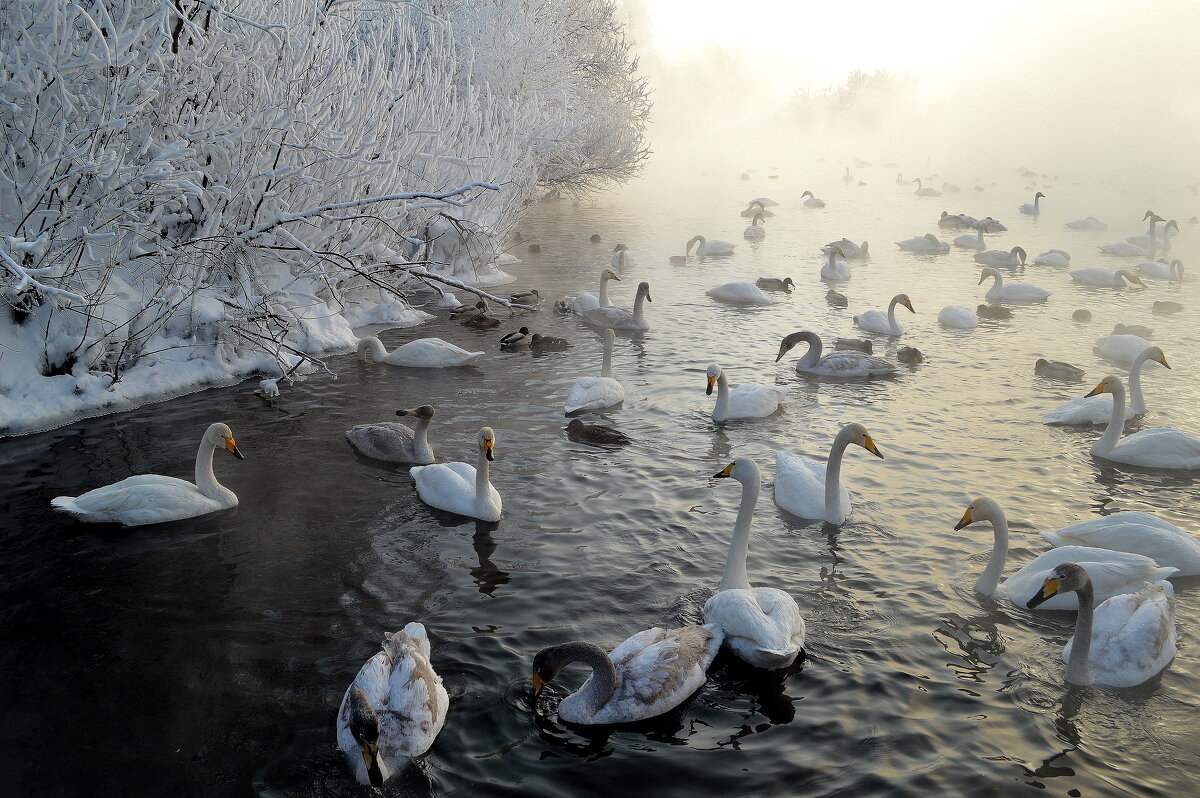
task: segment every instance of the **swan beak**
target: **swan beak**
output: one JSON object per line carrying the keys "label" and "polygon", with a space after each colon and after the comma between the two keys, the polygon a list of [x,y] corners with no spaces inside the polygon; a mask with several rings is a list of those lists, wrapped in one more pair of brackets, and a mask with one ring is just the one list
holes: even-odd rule
{"label": "swan beak", "polygon": [[236,459],[241,460],[245,459],[238,449],[234,438],[225,438],[225,444],[224,442],[225,449],[235,456]]}
{"label": "swan beak", "polygon": [[781,345],[777,356],[775,362],[779,362],[784,355],[785,355],[789,348],[785,345]]}
{"label": "swan beak", "polygon": [[882,454],[879,451],[870,435],[866,435],[864,438],[864,443],[863,445],[867,450],[881,459],[884,459]]}
{"label": "swan beak", "polygon": [[1138,285],[1142,287],[1146,287],[1146,285],[1140,278],[1135,276],[1133,279],[1133,282]]}
{"label": "swan beak", "polygon": [[983,274],[982,273],[978,284],[981,285],[985,281],[986,277],[987,276]]}
{"label": "swan beak", "polygon": [[621,281],[619,277],[614,273],[611,270],[609,273],[609,279],[615,280],[617,281]]}
{"label": "swan beak", "polygon": [[483,443],[484,452],[485,456],[488,461],[494,461],[494,443],[490,440],[485,440]]}
{"label": "swan beak", "polygon": [[706,395],[711,395],[713,391],[713,387],[716,380],[716,377],[708,377],[707,382]]}
{"label": "swan beak", "polygon": [[954,528],[957,531],[973,523],[972,511],[970,507],[968,507],[960,521],[958,522]]}
{"label": "swan beak", "polygon": [[912,305],[910,301],[906,300],[904,303],[905,307],[911,312],[915,314],[915,310]]}
{"label": "swan beak", "polygon": [[1160,356],[1159,361],[1164,367],[1171,368],[1168,363],[1166,359],[1165,354]]}
{"label": "swan beak", "polygon": [[536,672],[532,676],[532,681],[534,693],[534,697],[537,698],[544,687],[544,683],[541,678]]}
{"label": "swan beak", "polygon": [[734,465],[733,463],[730,463],[721,471],[713,475],[713,478],[726,478],[731,476],[731,472]]}
{"label": "swan beak", "polygon": [[377,753],[373,751],[368,743],[362,742],[360,747],[364,760],[371,785],[377,789],[382,788],[384,780],[377,758]]}
{"label": "swan beak", "polygon": [[1052,577],[1045,580],[1041,589],[1038,593],[1027,602],[1027,607],[1031,609],[1035,608],[1052,597],[1057,595],[1059,586],[1058,579]]}
{"label": "swan beak", "polygon": [[648,290],[645,295],[648,302],[652,302],[653,301],[649,292]]}
{"label": "swan beak", "polygon": [[1090,397],[1098,395],[1105,392],[1107,386],[1107,382],[1101,382],[1090,392],[1085,397]]}

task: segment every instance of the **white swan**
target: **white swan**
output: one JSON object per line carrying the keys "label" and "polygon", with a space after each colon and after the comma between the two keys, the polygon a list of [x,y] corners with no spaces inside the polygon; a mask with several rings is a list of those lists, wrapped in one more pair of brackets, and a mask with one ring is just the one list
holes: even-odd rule
{"label": "white swan", "polygon": [[1123,257],[1145,257],[1152,260],[1156,257],[1158,242],[1157,237],[1150,237],[1144,245],[1126,241],[1122,241],[1111,244],[1101,245],[1098,249],[1107,254]]}
{"label": "white swan", "polygon": [[1078,545],[1139,554],[1150,558],[1161,566],[1170,566],[1179,569],[1175,576],[1200,576],[1200,541],[1184,530],[1151,514],[1139,511],[1123,511],[1073,524],[1053,532],[1040,533],[1053,546]]}
{"label": "white swan", "polygon": [[596,308],[581,315],[584,321],[595,326],[614,329],[633,330],[649,330],[650,326],[644,316],[644,302],[652,300],[650,296],[649,283],[644,281],[639,284],[635,298],[634,306],[632,311],[618,306]]}
{"label": "white swan", "polygon": [[1152,242],[1157,242],[1156,227],[1156,223],[1166,221],[1152,211],[1148,210],[1144,216],[1143,221],[1149,219],[1150,223],[1146,234],[1130,236],[1124,240],[1141,248],[1148,248]]}
{"label": "white swan", "polygon": [[992,250],[976,253],[972,258],[978,263],[996,266],[1025,266],[1027,255],[1023,247],[1015,246],[1009,251]]}
{"label": "white swan", "polygon": [[900,336],[903,332],[903,326],[896,320],[895,313],[896,305],[904,305],[910,312],[916,313],[907,294],[902,293],[894,296],[890,302],[886,314],[876,310],[870,310],[854,316],[853,320],[856,326],[868,331],[891,336]]}
{"label": "white swan", "polygon": [[776,302],[765,295],[754,283],[746,282],[731,282],[716,286],[707,290],[706,295],[721,301],[736,304],[770,305]]}
{"label": "white swan", "polygon": [[744,237],[748,239],[761,239],[765,237],[765,228],[759,224],[763,221],[763,215],[760,213],[754,216],[751,225],[744,229]]}
{"label": "white swan", "polygon": [[[993,548],[987,565],[974,586],[976,591],[987,596],[1006,599],[1019,606],[1024,606],[1028,596],[1032,596],[1055,567],[1065,562],[1078,562],[1086,568],[1094,583],[1097,595],[1102,598],[1138,591],[1146,581],[1158,582],[1168,591],[1174,590],[1164,580],[1178,571],[1172,567],[1161,567],[1153,560],[1142,555],[1080,546],[1063,546],[1046,551],[1024,566],[1001,584],[999,580],[1006,563],[1009,540],[1009,529],[1006,517],[998,503],[989,498],[981,497],[972,502],[955,528],[959,530],[974,522],[991,521],[994,537]],[[1044,603],[1043,610],[1078,610],[1078,601],[1074,595],[1063,595]]]}
{"label": "white swan", "polygon": [[840,525],[852,514],[852,507],[849,495],[840,478],[842,460],[846,448],[851,443],[861,446],[879,458],[883,458],[865,427],[856,422],[844,426],[834,439],[826,464],[785,451],[776,452],[776,473],[774,489],[774,500],[777,505],[797,517],[811,519],[821,518],[830,523]]}
{"label": "white swan", "polygon": [[1142,276],[1157,279],[1165,279],[1175,281],[1183,281],[1183,265],[1181,260],[1173,259],[1168,263],[1164,258],[1159,260],[1142,262],[1137,266]]}
{"label": "white swan", "polygon": [[490,522],[499,521],[502,511],[502,498],[489,481],[489,463],[494,460],[494,447],[495,435],[491,427],[483,427],[479,432],[477,465],[473,467],[465,462],[453,462],[413,467],[410,472],[414,479],[419,497],[427,504],[449,512]]}
{"label": "white swan", "polygon": [[933,234],[927,234],[895,243],[899,246],[901,250],[925,253],[938,253],[943,254],[949,252],[950,248],[950,244],[939,241]]}
{"label": "white swan", "polygon": [[1093,456],[1116,462],[1139,466],[1179,470],[1200,470],[1200,438],[1167,427],[1147,428],[1122,438],[1126,398],[1124,385],[1119,377],[1110,375],[1104,378],[1088,396],[1111,392],[1114,398],[1112,412],[1106,432],[1090,449]]}
{"label": "white swan", "polygon": [[416,368],[447,368],[467,365],[485,355],[483,351],[471,352],[438,338],[429,338],[419,339],[402,345],[388,353],[377,336],[368,336],[359,340],[357,354],[359,360],[368,362],[373,358],[377,361],[396,366]]}
{"label": "white swan", "polygon": [[434,408],[430,405],[423,405],[416,408],[396,411],[396,416],[411,416],[416,419],[415,429],[396,422],[380,422],[355,426],[346,432],[347,439],[354,448],[365,456],[384,461],[429,464],[435,461],[434,451],[428,441],[428,430],[430,422],[434,416]]}
{"label": "white swan", "polygon": [[836,247],[840,249],[844,258],[850,260],[865,260],[870,257],[869,250],[869,242],[863,241],[861,245],[855,243],[845,238],[838,241],[832,242],[822,247],[822,253],[828,255],[832,248]]}
{"label": "white swan", "polygon": [[612,377],[612,359],[613,347],[616,337],[613,330],[607,328],[603,334],[603,361],[600,377],[579,377],[570,390],[564,408],[565,413],[569,414],[579,411],[600,409],[621,403],[624,398],[624,390],[622,385]]}
{"label": "white swan", "polygon": [[133,526],[167,522],[203,515],[238,506],[237,496],[218,482],[213,472],[212,463],[215,448],[222,447],[239,460],[244,460],[229,427],[222,423],[213,423],[205,430],[196,454],[194,474],[195,484],[172,477],[157,475],[137,475],[87,492],[77,497],[59,496],[50,501],[55,509],[66,512],[85,522],[105,523],[110,522]]}
{"label": "white swan", "polygon": [[696,255],[700,257],[733,255],[736,244],[718,240],[709,240],[698,234],[688,241],[685,251],[685,255],[690,255],[692,246],[697,244],[696,251]]}
{"label": "white swan", "polygon": [[851,279],[851,272],[849,264],[846,260],[841,259],[842,251],[836,246],[831,248],[827,255],[827,259],[820,272],[820,276],[823,280],[832,281],[844,281]]}
{"label": "white swan", "polygon": [[380,788],[393,775],[402,770],[409,760],[424,753],[430,748],[444,724],[450,698],[430,662],[431,651],[426,630],[422,624],[413,621],[397,633],[385,633],[382,649],[363,665],[344,696],[337,714],[336,734],[337,742],[358,782]]}
{"label": "white swan", "polygon": [[1102,684],[1114,687],[1131,687],[1144,683],[1164,670],[1174,658],[1176,649],[1176,634],[1173,616],[1166,592],[1162,588],[1148,584],[1136,593],[1112,597],[1095,606],[1092,582],[1086,569],[1075,563],[1060,564],[1044,581],[1040,589],[1026,601],[1031,610],[1052,597],[1073,591],[1079,598],[1079,612],[1076,622],[1076,632],[1064,649],[1062,657],[1066,664],[1065,681],[1078,685]]}
{"label": "white swan", "polygon": [[940,311],[938,317],[939,323],[947,327],[958,329],[975,329],[978,325],[978,317],[975,311],[966,306],[947,306]]}
{"label": "white swan", "polygon": [[608,268],[600,270],[600,284],[598,294],[585,293],[569,299],[572,312],[582,315],[582,314],[600,307],[611,307],[612,303],[608,296],[607,289],[608,280],[620,280],[613,270]]}
{"label": "white swan", "polygon": [[1091,216],[1065,223],[1066,228],[1078,231],[1104,231],[1108,229],[1108,225],[1095,217]]}
{"label": "white swan", "polygon": [[730,391],[727,379],[722,368],[715,363],[708,366],[706,395],[711,395],[716,383],[718,396],[712,416],[714,420],[719,422],[742,418],[761,418],[770,416],[778,410],[782,391],[778,387],[759,384],[743,384]]}
{"label": "white swan", "polygon": [[1065,267],[1070,265],[1070,254],[1064,251],[1056,249],[1052,249],[1038,255],[1033,259],[1033,263],[1037,265],[1060,267]]}
{"label": "white swan", "polygon": [[760,491],[760,470],[750,458],[738,458],[713,477],[718,478],[732,477],[742,484],[742,495],[722,579],[715,594],[709,598],[704,607],[704,620],[724,631],[725,643],[736,656],[756,667],[774,669],[790,666],[805,647],[805,624],[795,600],[781,589],[764,587],[752,588],[748,579],[746,562],[753,515]]}
{"label": "white swan", "polygon": [[954,245],[961,248],[978,250],[983,251],[986,247],[984,234],[989,231],[986,225],[982,225],[977,228],[976,234],[966,234],[958,236],[954,240]]}
{"label": "white swan", "polygon": [[818,198],[810,191],[806,190],[801,196],[804,206],[810,208],[824,208],[826,204],[824,200]]}
{"label": "white swan", "polygon": [[[1053,425],[1107,424],[1111,417],[1113,404],[1113,397],[1110,393],[1092,396],[1077,397],[1067,401],[1045,415],[1042,420],[1042,424]],[[1170,369],[1170,367],[1161,349],[1155,346],[1148,346],[1134,360],[1130,368],[1129,381],[1130,404],[1125,410],[1123,416],[1125,421],[1146,413],[1146,406],[1141,387],[1141,370],[1144,363],[1150,359]]]}
{"label": "white swan", "polygon": [[948,214],[948,211],[943,210],[938,222],[939,226],[950,229],[958,229],[976,227],[979,220],[966,214]]}
{"label": "white swan", "polygon": [[1000,272],[992,266],[982,268],[979,284],[983,283],[988,277],[994,278],[995,282],[985,295],[987,299],[992,301],[1033,302],[1045,300],[1052,293],[1033,285],[1022,283],[1005,283]]}
{"label": "white swan", "polygon": [[1146,339],[1136,335],[1114,333],[1105,338],[1097,339],[1095,343],[1095,349],[1101,355],[1116,362],[1124,364],[1132,364],[1138,356],[1152,346]]}
{"label": "white swan", "polygon": [[1145,288],[1145,284],[1131,267],[1120,267],[1114,270],[1098,267],[1091,267],[1069,271],[1070,275],[1075,282],[1092,287],[1105,287],[1124,288],[1126,279],[1131,283]]}
{"label": "white swan", "polygon": [[932,188],[927,187],[923,187],[922,182],[920,178],[917,178],[910,182],[916,182],[918,186],[917,190],[913,192],[915,196],[928,197],[934,197],[941,196],[942,192]]}
{"label": "white swan", "polygon": [[1019,211],[1024,214],[1036,216],[1040,214],[1040,205],[1039,207],[1040,198],[1044,198],[1046,195],[1039,191],[1035,195],[1033,203],[1025,203],[1019,206]]}
{"label": "white swan", "polygon": [[852,350],[836,350],[821,358],[823,344],[816,334],[809,331],[801,331],[787,336],[782,340],[776,362],[798,343],[803,341],[809,344],[809,350],[795,363],[795,368],[798,373],[834,377],[861,377],[888,376],[898,372],[900,367],[888,360]]}
{"label": "white swan", "polygon": [[630,723],[661,715],[677,707],[704,684],[707,670],[718,652],[723,639],[721,629],[711,626],[693,625],[667,631],[656,627],[632,635],[608,653],[591,643],[578,641],[560,644],[540,650],[534,657],[532,679],[535,697],[569,664],[579,662],[592,668],[591,676],[580,689],[561,701],[558,707],[558,716],[569,724],[590,725]]}

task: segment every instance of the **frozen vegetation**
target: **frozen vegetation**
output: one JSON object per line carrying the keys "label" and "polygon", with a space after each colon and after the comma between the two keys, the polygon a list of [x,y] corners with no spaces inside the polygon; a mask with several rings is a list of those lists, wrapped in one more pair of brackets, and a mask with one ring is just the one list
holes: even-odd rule
{"label": "frozen vegetation", "polygon": [[126,0],[122,2],[31,0],[0,8],[2,70],[0,203],[0,435],[34,430],[253,374],[287,379],[324,366],[319,356],[355,344],[352,327],[368,323],[417,324],[427,316],[408,299],[440,279],[479,287],[506,280],[495,263],[503,236],[540,191],[581,193],[634,174],[646,156],[642,136],[649,109],[648,92],[608,0],[477,2],[469,0]]}

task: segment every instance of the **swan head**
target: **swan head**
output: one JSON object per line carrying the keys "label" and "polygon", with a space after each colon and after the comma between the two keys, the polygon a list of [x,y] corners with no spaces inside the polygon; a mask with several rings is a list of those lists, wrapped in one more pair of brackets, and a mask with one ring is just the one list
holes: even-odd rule
{"label": "swan head", "polygon": [[898,294],[893,299],[895,303],[902,305],[915,314],[915,310],[907,294]]}
{"label": "swan head", "polygon": [[723,375],[723,371],[719,365],[713,363],[708,366],[707,371],[707,382],[706,395],[711,395],[713,391],[713,387]]}
{"label": "swan head", "polygon": [[801,200],[807,197],[815,198],[815,196],[811,191],[807,190],[806,189],[801,196]]}
{"label": "swan head", "polygon": [[1119,376],[1110,375],[1103,378],[1101,382],[1090,392],[1086,395],[1087,397],[1096,396],[1105,393],[1115,394],[1119,392],[1124,393],[1124,385]]}
{"label": "swan head", "polygon": [[358,743],[371,784],[378,789],[383,787],[384,778],[379,756],[379,748],[378,744],[379,732],[378,719],[363,690],[359,688],[352,688],[349,698],[349,728],[354,739]]}
{"label": "swan head", "polygon": [[1086,571],[1081,565],[1071,562],[1057,564],[1050,576],[1046,578],[1037,593],[1025,603],[1028,608],[1033,609],[1056,595],[1082,590],[1091,586],[1091,581]]}
{"label": "swan head", "polygon": [[779,361],[782,357],[799,343],[803,341],[813,345],[820,345],[820,338],[814,333],[810,331],[801,331],[789,335],[782,339],[775,363]]}
{"label": "swan head", "polygon": [[581,642],[568,642],[541,649],[535,656],[532,665],[532,681],[534,698],[538,697],[546,684],[554,680],[567,665],[580,660],[594,661],[597,654],[606,659],[608,655],[592,644]]}
{"label": "swan head", "polygon": [[1014,255],[1018,258],[1021,265],[1025,265],[1027,256],[1026,250],[1019,246],[1014,246],[1010,251],[1010,255]]}
{"label": "swan head", "polygon": [[1046,195],[1040,191],[1038,191],[1035,195],[1035,200],[1038,198],[1044,198]]}
{"label": "swan head", "polygon": [[207,428],[204,438],[213,448],[222,447],[233,455],[236,459],[241,460],[245,459],[238,449],[231,429],[225,423],[214,423]]}
{"label": "swan head", "polygon": [[412,416],[419,419],[428,421],[434,417],[434,407],[430,405],[424,405],[414,408],[395,411],[397,416]]}
{"label": "swan head", "polygon": [[612,270],[608,269],[604,269],[601,273],[601,280],[612,280],[621,281],[619,277]]}
{"label": "swan head", "polygon": [[978,229],[983,233],[990,233],[991,231],[989,225],[985,222],[981,222]]}
{"label": "swan head", "polygon": [[1142,287],[1146,287],[1146,285],[1134,270],[1130,267],[1121,267],[1116,270],[1116,273],[1127,280],[1132,284],[1138,285]]}
{"label": "swan head", "polygon": [[650,286],[648,282],[644,281],[639,284],[637,291],[637,296],[645,296],[647,302],[651,302],[653,301],[650,295]]}
{"label": "swan head", "polygon": [[981,275],[978,284],[983,284],[988,277],[995,277],[998,281],[1001,277],[1000,273],[993,267],[984,267],[981,271]]}
{"label": "swan head", "polygon": [[883,460],[883,455],[878,449],[871,436],[863,424],[857,423],[852,423],[846,425],[839,434],[839,437],[845,436],[849,443],[861,446],[879,458]]}
{"label": "swan head", "polygon": [[960,530],[973,523],[986,520],[994,524],[1004,519],[1003,511],[997,502],[987,497],[980,497],[971,502],[961,519],[955,526],[955,530]]}
{"label": "swan head", "polygon": [[1164,235],[1166,235],[1166,230],[1174,228],[1178,233],[1179,229],[1178,224],[1176,220],[1172,219],[1173,220],[1168,221],[1164,227]]}
{"label": "swan head", "polygon": [[757,226],[765,221],[763,215],[760,213],[755,213],[752,220],[752,226]]}
{"label": "swan head", "polygon": [[495,457],[494,455],[495,435],[491,427],[485,427],[480,430],[479,439],[479,448],[488,461],[494,461]]}
{"label": "swan head", "polygon": [[1160,347],[1153,346],[1145,350],[1144,353],[1148,359],[1157,362],[1165,367],[1169,369],[1171,368]]}
{"label": "swan head", "polygon": [[756,463],[750,458],[742,457],[736,459],[719,472],[713,475],[713,478],[726,478],[731,477],[744,484],[756,484],[760,478],[760,471]]}
{"label": "swan head", "polygon": [[1143,217],[1143,221],[1144,221],[1153,217],[1161,221],[1161,218],[1155,212],[1151,210],[1147,210]]}

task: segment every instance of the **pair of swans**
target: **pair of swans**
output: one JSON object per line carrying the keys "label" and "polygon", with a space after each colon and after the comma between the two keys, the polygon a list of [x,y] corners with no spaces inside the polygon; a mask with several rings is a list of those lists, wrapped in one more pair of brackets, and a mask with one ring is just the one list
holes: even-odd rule
{"label": "pair of swans", "polygon": [[237,447],[232,431],[225,423],[213,423],[205,430],[196,454],[193,483],[173,477],[158,475],[137,475],[87,492],[77,497],[59,496],[50,501],[55,509],[68,513],[85,522],[104,523],[120,523],[129,527],[174,521],[204,515],[238,506],[237,496],[218,482],[213,471],[213,454],[217,448],[223,448],[239,460],[245,459]]}
{"label": "pair of swans", "polygon": [[372,358],[376,361],[396,366],[415,368],[443,368],[465,366],[484,356],[484,351],[471,352],[438,338],[428,338],[420,339],[404,344],[388,353],[379,338],[375,336],[367,336],[358,341],[357,356],[360,361],[370,362]]}
{"label": "pair of swans", "polygon": [[931,232],[926,234],[895,243],[899,246],[901,250],[923,253],[945,254],[949,252],[951,244],[939,241]]}
{"label": "pair of swans", "polygon": [[623,385],[613,378],[612,364],[613,346],[616,339],[615,332],[611,329],[606,329],[603,334],[603,359],[600,377],[587,376],[578,378],[570,390],[563,410],[567,414],[588,410],[597,410],[620,404],[624,398]]}
{"label": "pair of swans", "polygon": [[696,255],[700,257],[733,255],[736,244],[718,240],[709,240],[701,235],[697,235],[688,241],[685,250],[685,256],[691,254],[692,247],[696,244]]}
{"label": "pair of swans", "polygon": [[898,304],[906,307],[910,312],[916,313],[907,294],[900,293],[894,296],[890,302],[886,314],[877,310],[871,310],[854,316],[853,320],[856,326],[868,331],[891,336],[900,336],[903,332],[903,328],[896,318],[895,311]]}
{"label": "pair of swans", "polygon": [[834,439],[827,462],[823,463],[788,452],[777,452],[774,500],[778,506],[795,516],[807,519],[823,519],[829,523],[841,525],[853,511],[848,491],[840,480],[842,460],[846,449],[851,443],[860,446],[883,460],[882,456],[864,425],[852,423],[843,427]]}
{"label": "pair of swans", "polygon": [[781,342],[776,362],[799,343],[804,342],[809,345],[809,349],[795,364],[796,373],[832,377],[867,377],[888,376],[899,372],[899,367],[891,361],[858,351],[848,350],[836,350],[822,357],[823,345],[820,337],[810,331],[801,331],[787,336]]}
{"label": "pair of swans", "polygon": [[1035,216],[1040,215],[1040,199],[1045,197],[1044,193],[1038,191],[1035,195],[1033,203],[1025,203],[1019,206],[1019,211],[1023,214]]}
{"label": "pair of swans", "polygon": [[1103,435],[1090,449],[1092,456],[1112,461],[1137,466],[1189,471],[1200,470],[1200,438],[1182,432],[1173,428],[1161,427],[1144,429],[1122,438],[1125,417],[1126,395],[1124,384],[1119,377],[1111,375],[1104,378],[1088,396],[1094,396],[1104,393],[1113,395],[1113,404],[1108,425]]}
{"label": "pair of swans", "polygon": [[1103,287],[1122,288],[1126,287],[1126,280],[1130,284],[1145,287],[1145,283],[1141,279],[1137,272],[1132,267],[1120,267],[1114,270],[1098,267],[1091,267],[1069,271],[1070,275],[1075,282],[1092,287]]}
{"label": "pair of swans", "polygon": [[721,422],[729,420],[749,418],[763,418],[773,415],[779,408],[782,391],[778,387],[752,383],[739,385],[731,391],[724,370],[718,365],[714,363],[709,365],[706,372],[707,380],[706,395],[712,395],[715,385],[717,389],[717,400],[712,415],[714,421]]}
{"label": "pair of swans", "polygon": [[1010,251],[997,250],[989,250],[977,253],[972,258],[978,263],[995,266],[1024,266],[1028,255],[1022,247],[1014,246]]}
{"label": "pair of swans", "polygon": [[448,694],[430,662],[432,650],[423,624],[411,622],[401,632],[385,633],[382,649],[364,664],[345,693],[337,714],[336,740],[358,782],[378,789],[410,761],[430,748],[444,724],[449,702]]}
{"label": "pair of swans", "polygon": [[502,511],[502,498],[490,482],[489,464],[494,460],[495,432],[489,427],[482,427],[478,437],[478,458],[475,466],[462,462],[452,462],[412,467],[410,472],[414,479],[418,495],[426,504],[453,513],[489,522],[499,521]]}
{"label": "pair of swans", "polygon": [[638,285],[632,310],[617,306],[597,307],[580,314],[581,320],[596,327],[627,330],[649,330],[650,326],[644,316],[644,302],[652,302],[649,283],[644,281]]}
{"label": "pair of swans", "polygon": [[775,301],[764,294],[757,284],[748,282],[730,282],[707,289],[706,294],[714,299],[732,304],[753,305],[773,305]]}
{"label": "pair of swans", "polygon": [[995,282],[984,296],[990,301],[1029,302],[1044,301],[1052,293],[1033,285],[1024,283],[1005,283],[1002,275],[996,268],[989,266],[982,269],[979,284],[981,285],[989,277],[993,278]]}
{"label": "pair of swans", "polygon": [[910,182],[916,182],[918,187],[914,192],[914,196],[927,197],[934,197],[941,196],[942,192],[929,187],[924,187],[920,178],[917,178]]}
{"label": "pair of swans", "polygon": [[423,405],[416,408],[396,411],[396,416],[409,416],[415,419],[414,429],[397,422],[380,422],[355,426],[346,433],[347,440],[355,449],[365,456],[384,461],[413,463],[422,465],[434,463],[435,458],[434,451],[428,440],[428,429],[435,412],[432,405]]}

